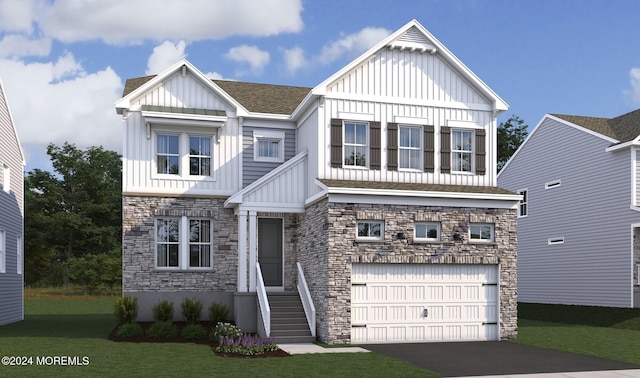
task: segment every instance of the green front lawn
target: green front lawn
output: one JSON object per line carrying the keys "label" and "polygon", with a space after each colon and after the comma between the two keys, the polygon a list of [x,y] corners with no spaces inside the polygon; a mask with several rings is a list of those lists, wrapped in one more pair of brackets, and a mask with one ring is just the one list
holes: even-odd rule
{"label": "green front lawn", "polygon": [[519,327],[517,343],[581,354],[633,364],[640,365],[640,309],[614,308],[582,306],[548,305],[519,303]]}
{"label": "green front lawn", "polygon": [[[258,376],[267,377],[297,377],[301,376],[318,377],[368,377],[372,376],[399,377],[437,377],[437,375],[400,360],[373,353],[358,353],[297,355],[279,358],[256,358],[250,359],[217,357],[209,346],[190,344],[164,343],[137,343],[115,342],[107,340],[107,335],[117,322],[111,312],[114,297],[58,296],[36,297],[27,292],[25,321],[0,327],[0,356],[33,357],[30,366],[0,366],[0,376],[78,376],[211,376],[240,377]],[[59,366],[37,365],[38,357],[61,357],[69,357],[82,363],[86,361],[83,357],[88,357],[88,366]],[[53,360],[49,358],[44,361],[49,363]]]}

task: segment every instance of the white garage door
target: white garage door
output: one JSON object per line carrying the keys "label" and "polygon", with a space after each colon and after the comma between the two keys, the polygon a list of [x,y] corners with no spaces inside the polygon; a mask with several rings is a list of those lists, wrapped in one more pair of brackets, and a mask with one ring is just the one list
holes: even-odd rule
{"label": "white garage door", "polygon": [[403,264],[352,264],[351,313],[351,343],[379,343],[498,340],[498,269],[496,265]]}

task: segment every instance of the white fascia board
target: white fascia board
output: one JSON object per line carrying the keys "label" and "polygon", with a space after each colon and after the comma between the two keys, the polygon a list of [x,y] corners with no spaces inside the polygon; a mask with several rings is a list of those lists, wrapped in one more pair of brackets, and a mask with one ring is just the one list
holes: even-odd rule
{"label": "white fascia board", "polygon": [[449,108],[466,110],[489,111],[493,111],[493,107],[488,104],[441,101],[416,99],[408,99],[390,96],[382,96],[340,93],[327,93],[325,97],[327,99],[375,102],[382,102],[392,104],[404,105],[427,106],[445,108]]}
{"label": "white fascia board", "polygon": [[517,202],[521,199],[521,195],[515,194],[498,194],[482,193],[425,191],[403,190],[370,189],[364,188],[345,188],[331,187],[327,190],[329,194],[363,195],[370,196],[401,197],[432,198],[460,199],[481,200],[494,200],[513,201]]}
{"label": "white fascia board", "polygon": [[178,197],[184,196],[205,197],[230,197],[236,192],[232,190],[209,190],[195,189],[193,188],[185,190],[166,188],[135,187],[130,186],[123,188],[123,195],[157,196]]}
{"label": "white fascia board", "polygon": [[569,126],[586,133],[608,141],[610,143],[618,143],[619,141],[589,129],[583,127],[560,118],[554,116],[546,113],[545,117]]}
{"label": "white fascia board", "polygon": [[328,194],[329,202],[342,203],[380,204],[416,206],[431,206],[454,207],[496,208],[505,209],[516,209],[518,205],[516,200],[502,200],[486,198],[470,199],[461,198],[415,197],[394,197],[379,195],[334,194]]}
{"label": "white fascia board", "polygon": [[240,211],[250,211],[265,212],[288,213],[305,213],[305,208],[303,204],[282,203],[266,202],[246,202],[238,205],[237,210]]}
{"label": "white fascia board", "polygon": [[26,161],[25,156],[19,137],[12,114],[6,94],[2,80],[0,79],[0,91],[2,92],[5,104],[4,104],[6,108],[15,139],[18,145],[19,150],[22,163],[23,167],[26,167]]}
{"label": "white fascia board", "polygon": [[174,113],[146,111],[141,111],[141,114],[145,121],[154,124],[180,124],[181,122],[185,124],[192,124],[195,122],[211,126],[216,126],[221,127],[227,121],[228,117],[224,116],[199,115],[195,114]]}

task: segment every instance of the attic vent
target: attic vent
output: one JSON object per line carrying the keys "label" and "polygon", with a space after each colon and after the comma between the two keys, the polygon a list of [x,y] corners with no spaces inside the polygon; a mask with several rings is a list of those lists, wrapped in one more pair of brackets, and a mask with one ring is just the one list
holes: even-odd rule
{"label": "attic vent", "polygon": [[415,27],[412,27],[406,32],[397,39],[397,41],[405,42],[409,42],[423,44],[427,44],[429,43],[426,39],[423,34],[418,31]]}
{"label": "attic vent", "polygon": [[548,245],[564,244],[564,237],[557,237],[553,238],[549,238],[548,241]]}
{"label": "attic vent", "polygon": [[561,180],[556,180],[552,181],[545,183],[545,189],[550,189],[558,187],[561,185]]}
{"label": "attic vent", "polygon": [[430,53],[434,55],[437,51],[436,47],[427,40],[424,35],[420,32],[414,27],[413,27],[389,44],[389,48],[392,49],[398,48],[401,50],[407,49],[411,51],[419,51],[423,53],[428,51]]}

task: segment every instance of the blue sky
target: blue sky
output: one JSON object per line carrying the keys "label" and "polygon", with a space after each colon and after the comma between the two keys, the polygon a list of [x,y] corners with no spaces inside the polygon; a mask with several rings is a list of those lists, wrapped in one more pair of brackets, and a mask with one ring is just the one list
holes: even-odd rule
{"label": "blue sky", "polygon": [[156,0],[98,1],[0,0],[0,74],[27,160],[27,171],[36,168],[52,170],[45,152],[47,143],[61,144],[68,141],[82,147],[98,145],[121,152],[122,121],[115,113],[114,103],[120,96],[126,79],[160,72],[182,58],[186,58],[210,77],[253,82],[314,87],[389,34],[415,18],[511,106],[499,119],[503,122],[515,113],[533,128],[546,112],[603,117],[613,117],[640,108],[640,2],[633,0],[386,0]]}

